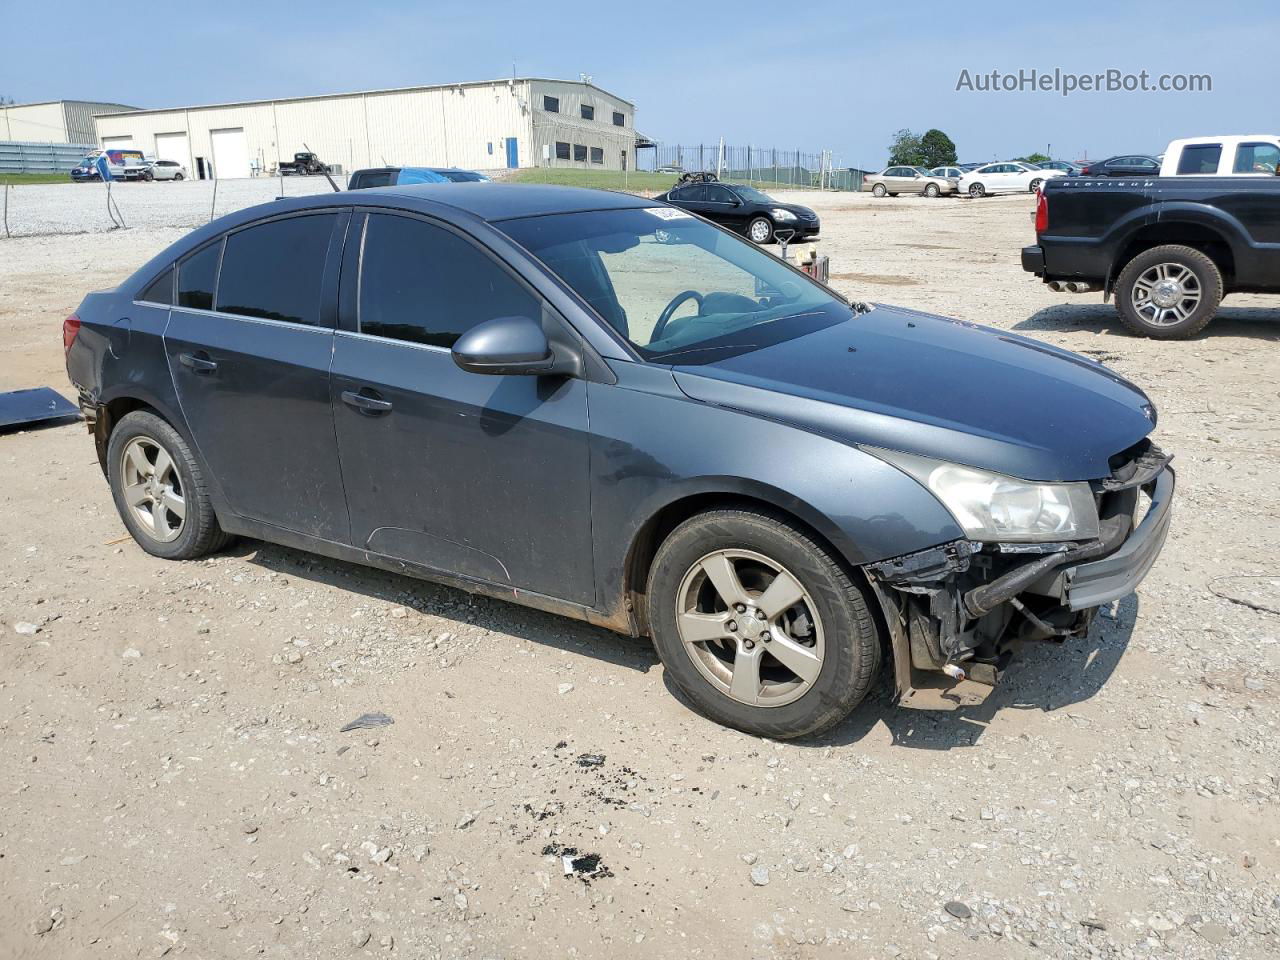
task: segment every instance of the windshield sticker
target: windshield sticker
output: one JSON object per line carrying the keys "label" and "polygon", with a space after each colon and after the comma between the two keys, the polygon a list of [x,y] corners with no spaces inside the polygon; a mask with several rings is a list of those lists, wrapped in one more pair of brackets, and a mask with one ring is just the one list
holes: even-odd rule
{"label": "windshield sticker", "polygon": [[692,215],[685,211],[675,208],[662,207],[658,208],[645,208],[646,211],[663,220],[691,219]]}

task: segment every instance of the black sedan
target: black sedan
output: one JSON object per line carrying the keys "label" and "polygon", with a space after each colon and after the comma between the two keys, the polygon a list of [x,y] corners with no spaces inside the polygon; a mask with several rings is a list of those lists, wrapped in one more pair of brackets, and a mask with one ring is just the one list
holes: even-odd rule
{"label": "black sedan", "polygon": [[744,234],[758,244],[772,243],[779,231],[794,231],[790,239],[797,241],[814,237],[819,233],[820,223],[816,212],[804,206],[779,202],[751,186],[713,182],[681,184],[657,198],[694,213],[723,226]]}
{"label": "black sedan", "polygon": [[1098,162],[1086,164],[1080,171],[1079,175],[1090,177],[1151,177],[1159,175],[1161,163],[1156,158],[1144,155],[1120,155]]}

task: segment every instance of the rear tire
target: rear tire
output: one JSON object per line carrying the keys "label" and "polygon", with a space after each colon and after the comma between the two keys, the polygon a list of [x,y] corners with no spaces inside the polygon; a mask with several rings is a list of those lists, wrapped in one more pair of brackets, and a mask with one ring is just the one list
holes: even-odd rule
{"label": "rear tire", "polygon": [[131,535],[142,549],[155,556],[175,560],[194,559],[223,548],[231,539],[220,527],[209,499],[203,470],[184,439],[170,424],[151,412],[140,410],[128,414],[115,425],[109,438],[107,452],[108,480],[117,510]]}
{"label": "rear tire", "polygon": [[884,184],[875,184],[872,189],[873,196],[881,199],[887,196],[888,192]]}
{"label": "rear tire", "polygon": [[184,178],[183,174],[179,173],[176,173],[173,178],[174,181],[182,181]]}
{"label": "rear tire", "polygon": [[1213,260],[1200,250],[1182,245],[1165,245],[1145,251],[1132,259],[1122,271],[1116,285],[1116,305],[1123,324],[1136,334],[1157,339],[1186,339],[1201,331],[1214,317],[1224,295],[1222,273]]}
{"label": "rear tire", "polygon": [[1033,194],[1039,192],[1043,184],[1043,179],[1033,179],[1029,185],[1029,192]]}
{"label": "rear tire", "polygon": [[[676,528],[661,545],[652,565],[648,587],[649,621],[654,642],[672,683],[706,716],[715,722],[760,736],[784,739],[815,733],[839,723],[865,696],[879,671],[881,644],[865,594],[839,561],[803,531],[782,518],[762,510],[720,509],[697,515]],[[741,607],[724,597],[738,595]]]}

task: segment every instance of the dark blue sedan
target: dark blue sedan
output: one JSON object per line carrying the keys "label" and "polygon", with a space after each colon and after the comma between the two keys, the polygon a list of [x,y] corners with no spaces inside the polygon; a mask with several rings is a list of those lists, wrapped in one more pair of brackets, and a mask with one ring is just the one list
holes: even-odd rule
{"label": "dark blue sedan", "polygon": [[176,560],[201,557],[241,535],[425,578],[652,638],[674,684],[711,719],[769,737],[795,737],[838,723],[870,689],[886,656],[899,694],[940,675],[994,684],[1023,640],[1058,640],[1088,630],[1097,607],[1131,592],[1157,558],[1169,524],[1173,474],[1150,438],[1156,413],[1140,389],[1095,362],[1016,335],[907,310],[849,302],[743,238],[670,205],[622,194],[541,186],[440,184],[284,199],[226,216],[178,241],[113,290],[89,294],[64,327],[67,363],[117,507],[130,533],[149,554]]}

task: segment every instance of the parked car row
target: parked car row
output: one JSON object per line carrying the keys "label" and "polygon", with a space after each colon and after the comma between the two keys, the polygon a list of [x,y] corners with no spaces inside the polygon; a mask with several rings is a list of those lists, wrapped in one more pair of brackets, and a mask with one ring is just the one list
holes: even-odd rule
{"label": "parked car row", "polygon": [[109,170],[113,179],[149,182],[156,180],[185,180],[189,175],[187,169],[177,161],[148,159],[138,150],[109,150],[101,154],[86,157],[70,171],[70,179],[74,182],[100,181],[102,177],[98,167],[99,157],[106,156]]}

